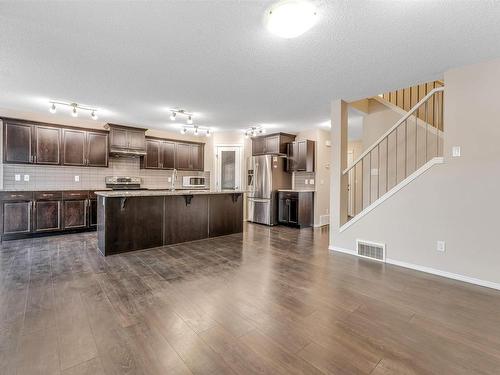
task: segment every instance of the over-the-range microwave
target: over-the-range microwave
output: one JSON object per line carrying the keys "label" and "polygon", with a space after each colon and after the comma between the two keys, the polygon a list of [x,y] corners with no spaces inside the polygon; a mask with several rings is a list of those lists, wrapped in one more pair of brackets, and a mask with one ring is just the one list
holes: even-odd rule
{"label": "over-the-range microwave", "polygon": [[182,181],[182,187],[185,188],[202,188],[206,187],[206,178],[201,176],[183,176]]}

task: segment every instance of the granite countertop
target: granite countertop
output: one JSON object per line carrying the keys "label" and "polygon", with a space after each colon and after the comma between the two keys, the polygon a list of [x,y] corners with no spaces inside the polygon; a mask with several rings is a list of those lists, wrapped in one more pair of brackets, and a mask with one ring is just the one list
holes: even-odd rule
{"label": "granite countertop", "polygon": [[47,188],[45,189],[6,189],[0,190],[0,194],[2,192],[51,192],[55,191],[59,192],[74,191],[110,191],[113,189],[107,188],[92,189],[84,188],[75,188],[71,189],[67,188],[55,188],[53,189]]}
{"label": "granite countertop", "polygon": [[278,192],[315,192],[315,190],[311,189],[278,189]]}
{"label": "granite countertop", "polygon": [[165,189],[167,190],[136,190],[114,191],[97,191],[95,195],[106,197],[131,197],[154,196],[193,195],[202,195],[225,194],[243,193],[246,192],[242,190],[218,191],[212,190],[208,191],[196,190],[177,190],[173,191]]}

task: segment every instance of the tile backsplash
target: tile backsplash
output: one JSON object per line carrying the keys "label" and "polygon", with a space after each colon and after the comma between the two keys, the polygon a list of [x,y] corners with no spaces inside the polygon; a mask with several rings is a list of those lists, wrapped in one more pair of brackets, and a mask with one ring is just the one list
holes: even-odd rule
{"label": "tile backsplash", "polygon": [[[104,180],[106,176],[134,176],[141,177],[143,181],[142,186],[146,188],[170,188],[172,182],[168,182],[168,178],[172,176],[172,171],[168,170],[160,170],[140,169],[140,160],[137,158],[110,158],[108,168],[85,167],[55,166],[11,164],[3,164],[3,190],[54,190],[75,189],[73,190],[100,189],[105,188],[105,182]],[[183,171],[179,171],[176,184],[176,188],[180,188],[182,183],[182,176],[192,175],[199,176],[205,176],[209,185],[210,181],[210,172]],[[16,181],[16,175],[19,175],[20,181]],[[29,177],[29,181],[25,181],[25,175]],[[79,181],[75,181],[75,176],[77,176]]]}
{"label": "tile backsplash", "polygon": [[[315,190],[315,173],[313,172],[294,172],[293,179],[293,188],[297,190]],[[311,184],[311,181],[313,181],[313,184]],[[306,183],[307,180],[307,185]]]}

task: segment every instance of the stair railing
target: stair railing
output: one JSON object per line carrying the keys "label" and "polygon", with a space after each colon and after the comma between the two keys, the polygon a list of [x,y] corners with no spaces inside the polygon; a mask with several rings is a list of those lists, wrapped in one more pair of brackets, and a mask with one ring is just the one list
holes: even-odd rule
{"label": "stair railing", "polygon": [[[368,148],[341,173],[347,178],[347,201],[348,221],[354,217],[425,164],[434,157],[442,156],[443,112],[444,87],[437,87],[424,96],[414,107],[379,138],[373,145]],[[432,124],[427,120],[432,118]]]}

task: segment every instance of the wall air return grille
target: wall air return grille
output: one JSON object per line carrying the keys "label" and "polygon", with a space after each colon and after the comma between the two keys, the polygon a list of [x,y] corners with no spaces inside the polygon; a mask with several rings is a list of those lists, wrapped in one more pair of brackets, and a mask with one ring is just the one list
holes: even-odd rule
{"label": "wall air return grille", "polygon": [[378,261],[385,262],[385,244],[376,243],[368,241],[358,239],[356,242],[357,255],[364,258],[367,258]]}

